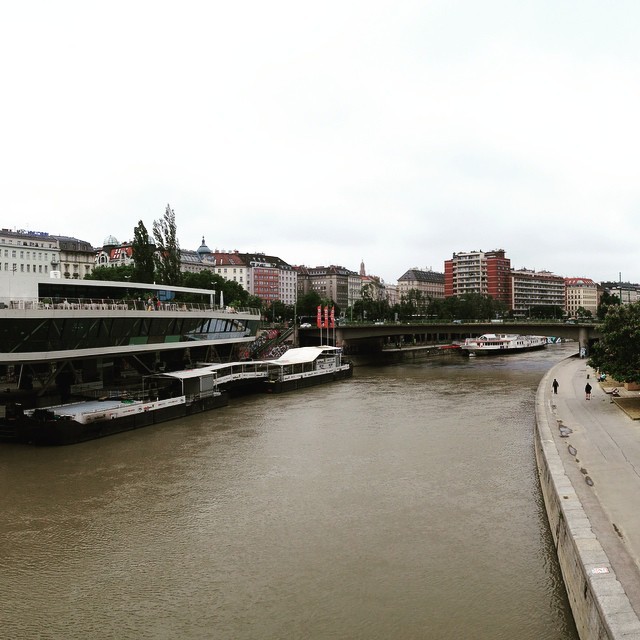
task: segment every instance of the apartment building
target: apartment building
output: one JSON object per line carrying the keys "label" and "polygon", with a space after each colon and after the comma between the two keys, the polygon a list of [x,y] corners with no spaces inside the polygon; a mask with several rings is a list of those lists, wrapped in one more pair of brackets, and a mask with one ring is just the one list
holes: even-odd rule
{"label": "apartment building", "polygon": [[331,265],[327,266],[308,267],[302,266],[295,267],[298,277],[299,293],[303,295],[312,292],[317,293],[321,299],[333,302],[343,311],[353,304],[354,300],[360,298],[361,280],[358,274],[342,266]]}
{"label": "apartment building", "polygon": [[506,258],[504,250],[500,249],[487,252],[479,251],[453,253],[453,258],[444,262],[445,297],[462,295],[474,293],[488,295],[510,307],[512,299],[511,282],[511,270],[510,259]]}
{"label": "apartment building", "polygon": [[511,308],[516,316],[528,316],[531,308],[537,306],[553,306],[565,310],[565,278],[546,271],[539,272],[522,268],[511,272],[511,282],[512,295]]}
{"label": "apartment building", "polygon": [[267,255],[263,253],[239,253],[235,255],[246,265],[247,283],[245,287],[250,293],[269,303],[279,301],[289,305],[295,304],[297,293],[297,272],[293,267],[278,257]]}
{"label": "apartment building", "polygon": [[602,282],[601,285],[602,289],[620,300],[622,304],[631,304],[640,301],[640,285],[628,282]]}
{"label": "apartment building", "polygon": [[566,313],[572,317],[576,316],[580,308],[591,312],[595,317],[600,298],[599,287],[594,281],[588,278],[565,278],[565,305]]}
{"label": "apartment building", "polygon": [[57,238],[46,233],[33,231],[0,229],[0,273],[4,276],[21,276],[35,279],[49,276],[51,272],[60,272],[60,244]]}
{"label": "apartment building", "polygon": [[415,290],[419,291],[427,298],[445,298],[445,274],[429,270],[422,270],[415,267],[408,270],[398,279],[397,290],[399,299],[410,290]]}
{"label": "apartment building", "polygon": [[95,265],[95,250],[90,243],[73,237],[51,235],[45,232],[3,229],[0,232],[0,279],[3,283],[4,297],[23,296],[34,289],[30,284],[34,281],[49,278],[80,279],[92,271]]}

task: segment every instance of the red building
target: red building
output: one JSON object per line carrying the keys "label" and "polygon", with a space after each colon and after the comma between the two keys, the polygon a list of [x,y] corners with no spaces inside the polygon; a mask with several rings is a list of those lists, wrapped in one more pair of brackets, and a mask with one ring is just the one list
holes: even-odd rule
{"label": "red building", "polygon": [[505,257],[505,251],[500,249],[488,252],[477,251],[462,253],[454,253],[452,259],[445,261],[445,297],[457,296],[473,293],[492,296],[495,300],[503,302],[510,309],[512,301],[511,282],[511,268],[510,259]]}

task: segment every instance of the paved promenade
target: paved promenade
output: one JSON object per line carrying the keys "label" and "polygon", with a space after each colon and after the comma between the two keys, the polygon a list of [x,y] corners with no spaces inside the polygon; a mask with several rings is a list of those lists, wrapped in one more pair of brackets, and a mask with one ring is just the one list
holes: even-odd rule
{"label": "paved promenade", "polygon": [[[640,420],[634,420],[611,400],[595,379],[595,374],[585,359],[571,358],[562,362],[546,374],[538,393],[537,406],[540,437],[547,451],[555,454],[551,445],[555,444],[561,465],[554,461],[549,464],[559,496],[558,502],[582,560],[583,573],[594,595],[595,609],[600,610],[611,632],[604,637],[640,639],[640,495]],[[582,588],[574,583],[574,594],[568,586],[572,607],[581,607]],[[593,388],[590,401],[585,398],[585,386],[588,381]],[[557,395],[553,393],[552,382],[555,377],[560,382]],[[596,536],[587,545],[582,537],[585,529],[590,529],[585,538]],[[575,511],[569,506],[576,496],[578,503]],[[575,520],[580,525],[570,523],[574,513],[578,514]],[[636,392],[621,392],[625,395],[640,395]],[[571,484],[576,495],[561,495],[570,493]],[[559,557],[563,550],[557,540]],[[584,586],[584,600],[588,592]],[[545,421],[550,429],[545,432]]]}

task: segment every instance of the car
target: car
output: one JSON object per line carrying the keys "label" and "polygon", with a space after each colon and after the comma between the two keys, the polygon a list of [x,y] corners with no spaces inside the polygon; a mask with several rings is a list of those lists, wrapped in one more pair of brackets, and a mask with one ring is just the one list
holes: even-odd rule
{"label": "car", "polygon": [[309,323],[302,323],[299,328],[304,329],[310,328],[313,326]]}

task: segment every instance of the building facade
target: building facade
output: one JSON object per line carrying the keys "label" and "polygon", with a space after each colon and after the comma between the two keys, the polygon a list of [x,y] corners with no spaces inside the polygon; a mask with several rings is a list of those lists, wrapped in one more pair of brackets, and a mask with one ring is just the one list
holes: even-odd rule
{"label": "building facade", "polygon": [[60,272],[60,246],[57,238],[44,232],[34,232],[21,230],[15,231],[3,228],[0,232],[0,248],[1,272],[4,277],[8,275],[35,278],[47,277],[51,272]]}
{"label": "building facade", "polygon": [[631,304],[640,301],[640,285],[628,282],[604,282],[600,284],[604,290],[611,295],[619,299],[622,304]]}
{"label": "building facade", "polygon": [[576,317],[580,308],[590,312],[595,317],[600,297],[598,285],[592,280],[587,278],[565,278],[565,305],[566,313],[571,317]]}
{"label": "building facade", "polygon": [[546,271],[536,272],[532,270],[522,269],[511,271],[512,302],[510,306],[516,316],[526,317],[530,316],[530,308],[538,306],[552,306],[565,310],[565,279]]}
{"label": "building facade", "polygon": [[473,294],[489,295],[495,299],[502,302],[510,308],[512,298],[510,273],[511,269],[510,259],[506,258],[504,250],[500,249],[488,252],[476,251],[461,253],[454,253],[452,259],[445,261],[445,297]]}
{"label": "building facade", "polygon": [[93,270],[95,263],[95,250],[90,243],[72,237],[51,235],[45,232],[3,229],[0,232],[0,280],[3,292],[2,298],[10,299],[15,296],[23,296],[33,289],[33,282],[47,278],[66,279],[81,279]]}
{"label": "building facade", "polygon": [[297,267],[299,293],[303,295],[312,292],[316,293],[322,300],[331,301],[343,312],[350,306],[350,300],[353,295],[353,279],[356,275],[356,286],[359,293],[361,286],[361,280],[356,273],[342,266],[331,265],[327,266],[307,267],[301,266]]}
{"label": "building facade", "polygon": [[58,239],[61,277],[65,279],[84,279],[84,277],[92,272],[96,264],[95,259],[96,251],[90,243],[73,237],[61,236],[50,236]]}
{"label": "building facade", "polygon": [[406,271],[398,280],[398,297],[400,298],[405,295],[411,290],[415,290],[419,291],[427,298],[445,298],[445,274],[432,271],[433,270],[422,270],[415,267]]}
{"label": "building facade", "polygon": [[120,243],[115,236],[109,235],[104,239],[102,248],[98,249],[95,255],[95,266],[109,267],[130,266],[134,265],[133,249],[130,242],[126,242]]}
{"label": "building facade", "polygon": [[237,255],[247,267],[247,289],[249,293],[269,303],[279,301],[288,305],[295,305],[297,293],[297,273],[293,267],[281,259],[275,256],[269,256],[263,253],[238,253]]}

